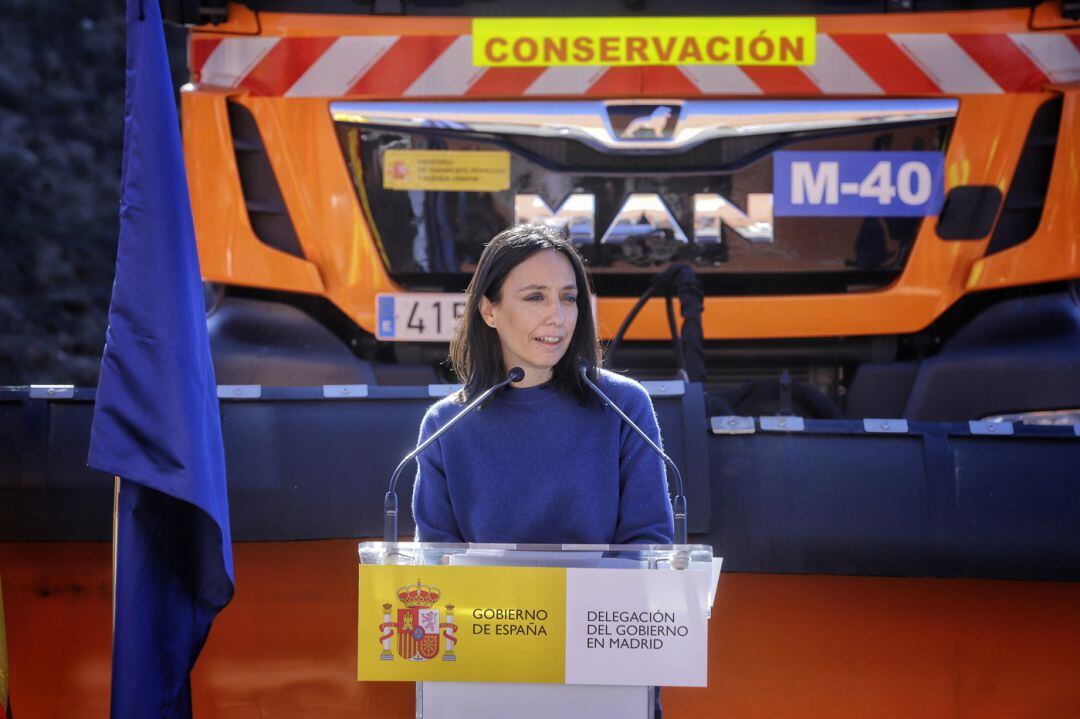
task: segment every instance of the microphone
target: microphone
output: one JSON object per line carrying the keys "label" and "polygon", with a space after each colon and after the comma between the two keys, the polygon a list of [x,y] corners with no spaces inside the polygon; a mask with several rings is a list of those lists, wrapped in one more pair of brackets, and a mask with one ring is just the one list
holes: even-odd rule
{"label": "microphone", "polygon": [[396,486],[398,479],[405,467],[423,451],[459,421],[471,412],[497,391],[511,383],[520,382],[525,376],[523,369],[515,366],[509,370],[507,378],[486,390],[464,408],[449,421],[435,432],[405,457],[397,466],[390,480],[388,490],[384,499],[384,542],[389,543],[397,542],[398,532],[398,500],[396,492]]}
{"label": "microphone", "polygon": [[678,468],[671,458],[597,386],[589,377],[590,364],[582,359],[577,365],[578,371],[589,388],[600,397],[603,402],[612,408],[627,425],[638,434],[653,451],[662,458],[673,471],[677,481],[677,492],[672,500],[674,527],[674,539],[676,544],[687,545],[687,511],[683,480]]}

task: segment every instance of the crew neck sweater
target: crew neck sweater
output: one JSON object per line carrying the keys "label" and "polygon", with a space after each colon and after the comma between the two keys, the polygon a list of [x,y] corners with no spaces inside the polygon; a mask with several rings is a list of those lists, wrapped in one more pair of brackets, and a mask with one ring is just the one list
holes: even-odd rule
{"label": "crew neck sweater", "polygon": [[[576,543],[609,544],[672,543],[673,527],[664,462],[609,408],[597,398],[583,406],[577,398],[549,384],[528,388],[506,388],[465,418],[420,455],[412,505],[419,542]],[[659,445],[661,435],[650,398],[640,383],[602,369],[598,372],[598,386]],[[425,440],[463,408],[454,394],[430,406],[421,423],[420,442]]]}

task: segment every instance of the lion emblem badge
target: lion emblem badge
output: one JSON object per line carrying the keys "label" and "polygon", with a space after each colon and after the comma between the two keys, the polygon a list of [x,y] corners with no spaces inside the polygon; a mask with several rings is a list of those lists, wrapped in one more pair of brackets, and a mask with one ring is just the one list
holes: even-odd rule
{"label": "lion emblem badge", "polygon": [[627,103],[617,101],[606,104],[607,125],[611,138],[620,143],[630,144],[644,142],[670,141],[675,139],[682,111],[681,104],[674,102],[660,104],[644,103]]}

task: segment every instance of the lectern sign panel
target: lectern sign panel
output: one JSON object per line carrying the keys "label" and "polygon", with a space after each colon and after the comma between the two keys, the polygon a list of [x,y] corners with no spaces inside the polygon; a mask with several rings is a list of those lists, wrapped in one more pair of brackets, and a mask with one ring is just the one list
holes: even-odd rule
{"label": "lectern sign panel", "polygon": [[567,570],[567,615],[566,674],[574,683],[678,686],[705,686],[707,682],[707,625],[699,597],[706,591],[707,574],[703,572],[666,572],[614,569]]}
{"label": "lectern sign panel", "polygon": [[662,572],[633,569],[596,569],[477,566],[419,566],[359,565],[358,679],[365,681],[448,681],[705,686],[706,678],[707,635],[703,600],[707,592],[708,574],[700,571]]}
{"label": "lectern sign panel", "polygon": [[358,679],[390,681],[476,681],[562,683],[564,678],[565,597],[566,571],[560,568],[523,568],[359,565]]}

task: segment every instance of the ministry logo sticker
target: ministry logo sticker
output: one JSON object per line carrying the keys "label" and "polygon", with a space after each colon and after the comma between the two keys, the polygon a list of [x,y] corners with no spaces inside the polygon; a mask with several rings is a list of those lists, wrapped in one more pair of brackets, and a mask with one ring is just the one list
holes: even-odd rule
{"label": "ministry logo sticker", "polygon": [[446,639],[445,651],[442,656],[442,661],[454,661],[458,627],[454,622],[454,604],[445,604],[446,622],[440,622],[440,610],[436,607],[442,595],[438,587],[422,584],[419,578],[415,584],[397,589],[398,601],[405,606],[397,608],[397,621],[392,621],[393,603],[383,603],[383,622],[378,626],[382,634],[379,638],[382,648],[379,660],[391,662],[395,658],[391,648],[392,637],[397,633],[397,655],[408,661],[424,662],[434,659],[440,655],[441,637]]}

